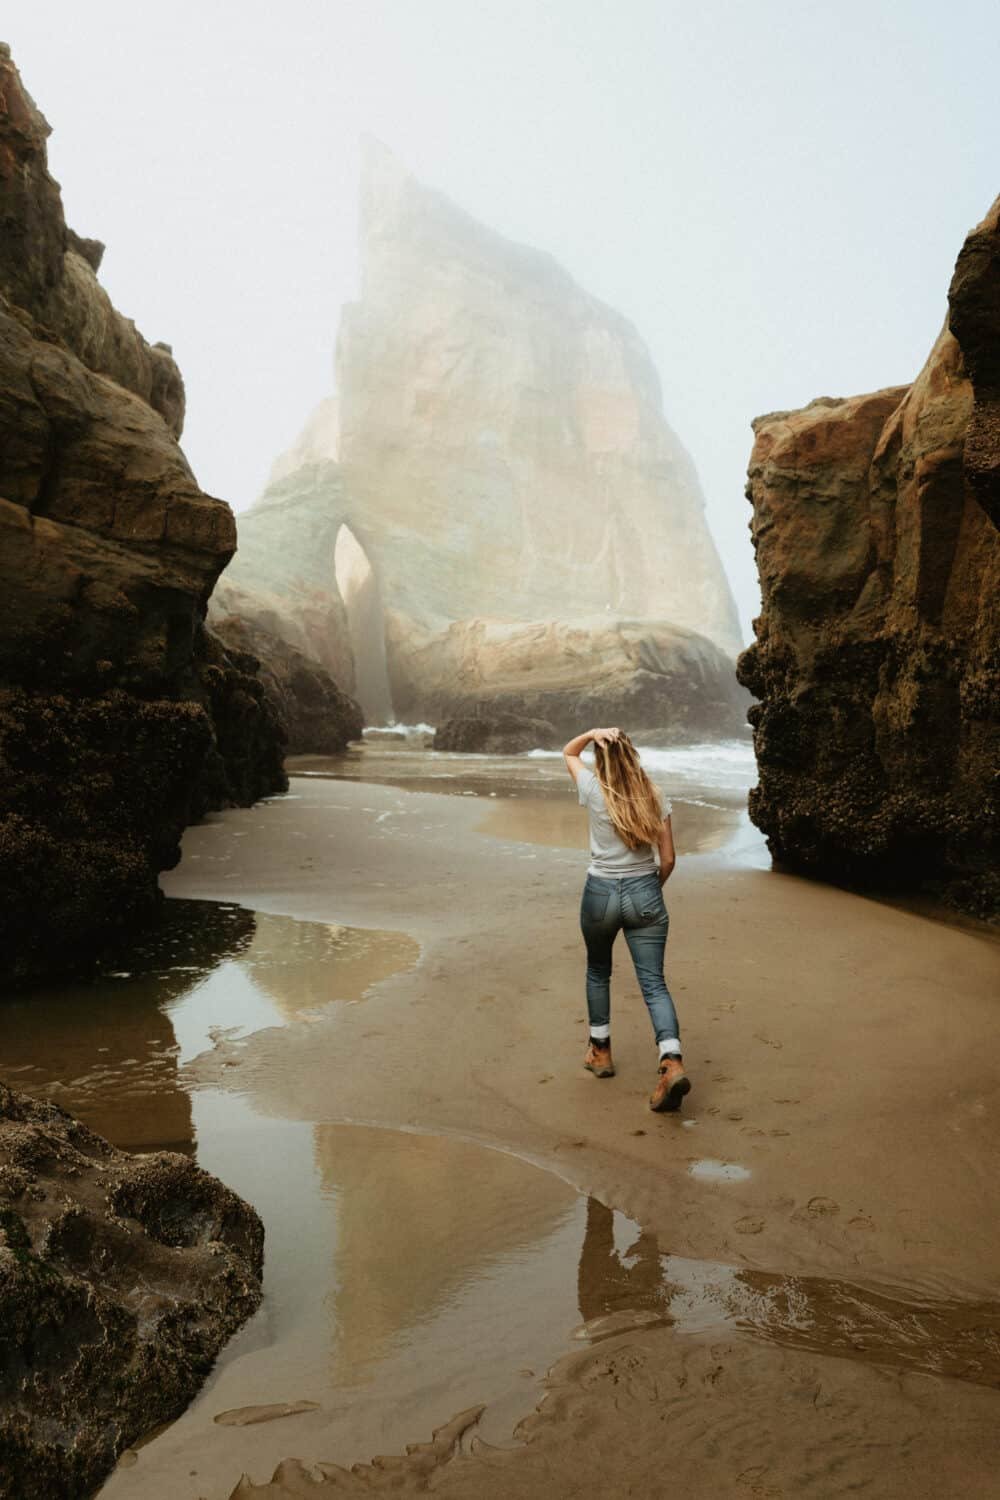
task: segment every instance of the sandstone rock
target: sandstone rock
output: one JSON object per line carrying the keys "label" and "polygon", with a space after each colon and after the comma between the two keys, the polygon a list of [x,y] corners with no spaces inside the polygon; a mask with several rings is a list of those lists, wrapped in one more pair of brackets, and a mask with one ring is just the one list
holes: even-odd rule
{"label": "sandstone rock", "polygon": [[[405,720],[420,716],[439,723],[456,716],[503,714],[550,723],[558,747],[574,733],[602,721],[616,723],[657,743],[681,743],[718,734],[744,732],[746,701],[724,654],[698,633],[652,622],[581,617],[569,624],[552,621],[514,623],[485,620],[457,622],[441,632],[426,635],[389,612],[386,638],[395,648],[391,655],[393,700]],[[422,684],[417,697],[407,667],[410,660],[422,663]]]}
{"label": "sandstone rock", "polygon": [[260,1305],[264,1228],[253,1209],[187,1157],[165,1151],[136,1157],[117,1150],[55,1105],[40,1103],[0,1085],[0,1488],[3,1497],[75,1497],[92,1492],[130,1442],[178,1414],[200,1386],[227,1338]]}
{"label": "sandstone rock", "polygon": [[951,291],[952,315],[915,384],[846,400],[817,400],[802,410],[758,418],[749,470],[754,540],[764,600],[754,643],[738,660],[739,679],[762,701],[751,710],[759,774],[749,808],[777,860],[830,878],[925,887],[982,916],[1000,911],[996,785],[1000,691],[1000,536],[1000,431],[995,422],[996,332],[1000,325],[998,204],[962,250]]}
{"label": "sandstone rock", "polygon": [[961,345],[965,369],[973,384],[973,409],[965,439],[963,464],[966,481],[993,522],[1000,527],[1000,231],[1000,197],[981,224],[970,233],[960,253],[949,292],[949,326]]}
{"label": "sandstone rock", "polygon": [[459,751],[494,754],[518,754],[538,748],[555,750],[561,742],[553,725],[547,721],[525,718],[502,712],[484,711],[448,719],[437,729],[432,746],[437,751]]}
{"label": "sandstone rock", "polygon": [[339,688],[328,672],[279,637],[248,621],[232,616],[214,624],[214,634],[219,637],[233,658],[244,652],[259,666],[261,679],[287,732],[286,754],[338,754],[363,733],[363,717],[359,705]]}
{"label": "sandstone rock", "polygon": [[177,862],[181,829],[208,808],[246,801],[284,786],[281,727],[258,679],[207,637],[202,622],[211,587],[235,549],[235,527],[229,506],[201,492],[176,441],[183,414],[183,384],[166,346],[151,347],[114,310],[93,275],[100,247],[70,234],[64,223],[59,191],[46,169],[47,125],[23,89],[6,49],[0,49],[0,576],[0,910],[0,972],[19,980],[82,964],[104,943],[148,913],[158,898],[157,872]]}
{"label": "sandstone rock", "polygon": [[165,345],[149,346],[130,320],[117,313],[95,277],[104,248],[98,241],[81,237],[66,228],[58,185],[48,174],[45,143],[51,128],[23,86],[7,45],[0,42],[0,286],[13,304],[28,310],[87,367],[137,395],[159,412],[176,438],[181,434],[184,412],[184,392],[180,373]]}
{"label": "sandstone rock", "polygon": [[239,515],[239,551],[211,597],[207,619],[213,627],[233,616],[282,639],[305,656],[319,663],[346,693],[356,694],[355,674],[346,611],[335,578],[335,548],[345,517],[339,473],[333,465],[314,465],[298,471],[292,480],[282,480],[270,487],[252,510]]}
{"label": "sandstone rock", "polygon": [[[732,659],[740,644],[735,606],[705,522],[703,502],[691,461],[663,418],[659,380],[639,336],[627,321],[583,291],[549,256],[508,242],[408,176],[382,147],[369,146],[362,186],[362,296],[344,311],[338,344],[337,395],[322,402],[291,451],[277,461],[264,496],[239,518],[240,549],[219,594],[218,607],[252,619],[317,659],[362,702],[369,723],[463,715],[475,704],[521,713],[505,699],[513,648],[531,670],[528,715],[554,720],[597,698],[593,682],[602,673],[616,696],[596,717],[637,702],[643,723],[696,718],[716,733],[740,732],[749,698],[734,681]],[[695,656],[698,670],[679,689],[683,705],[642,702],[643,681],[625,682],[642,639],[676,686]],[[371,578],[349,596],[334,554],[346,534],[366,560]],[[612,668],[608,642],[627,639]]]}

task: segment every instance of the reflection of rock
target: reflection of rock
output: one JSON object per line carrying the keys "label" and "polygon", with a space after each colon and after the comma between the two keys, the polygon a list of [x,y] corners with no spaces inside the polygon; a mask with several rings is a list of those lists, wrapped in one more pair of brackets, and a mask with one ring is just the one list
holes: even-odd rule
{"label": "reflection of rock", "polygon": [[406,933],[301,921],[256,912],[254,938],[239,957],[257,986],[273,1000],[288,1020],[334,1001],[354,1002],[362,999],[370,987],[417,962],[420,952],[419,944]]}
{"label": "reflection of rock", "polygon": [[565,725],[574,711],[626,717],[633,729],[671,727],[676,735],[743,728],[747,698],[733,678],[731,658],[740,645],[735,606],[709,534],[694,466],[663,419],[659,380],[633,326],[580,289],[547,255],[509,243],[407,176],[387,152],[373,145],[367,154],[362,193],[363,295],[344,311],[338,347],[338,399],[324,402],[290,454],[279,460],[261,501],[240,517],[240,547],[218,605],[259,621],[323,662],[366,705],[384,693],[381,647],[367,663],[350,649],[354,606],[334,575],[334,547],[346,527],[367,561],[384,614],[385,654],[393,711],[399,719],[441,720],[483,704]]}
{"label": "reflection of rock", "polygon": [[820,399],[802,410],[759,418],[749,472],[755,543],[764,604],[755,642],[740,658],[740,679],[762,702],[751,710],[760,783],[750,794],[750,813],[777,859],[824,876],[930,886],[965,908],[987,914],[1000,908],[995,787],[1000,669],[996,602],[1000,591],[1000,459],[997,334],[1000,323],[1000,199],[962,251],[951,291],[951,328],[942,333],[914,385],[845,400]]}
{"label": "reflection of rock", "polygon": [[29,995],[8,997],[0,1006],[0,1073],[36,1098],[51,1100],[82,1119],[87,1126],[119,1147],[134,1150],[167,1149],[193,1155],[195,1145],[189,1093],[177,1081],[177,1043],[169,1013],[170,1002],[203,981],[220,963],[244,950],[254,934],[255,914],[242,908],[207,902],[165,901],[149,929],[138,939],[115,952],[115,977],[104,975],[92,982],[33,989]]}
{"label": "reflection of rock", "polygon": [[39,1103],[0,1086],[0,1313],[6,1354],[0,1365],[0,1469],[9,1495],[77,1496],[91,1491],[107,1473],[120,1451],[150,1428],[175,1416],[202,1383],[223,1343],[260,1303],[263,1227],[252,1208],[185,1157],[168,1153],[134,1157],[118,1151],[53,1105]]}
{"label": "reflection of rock", "polygon": [[586,1323],[624,1312],[666,1313],[670,1298],[670,1289],[664,1279],[657,1239],[655,1235],[642,1231],[624,1256],[616,1248],[614,1232],[614,1212],[591,1196],[587,1201],[586,1227],[578,1265],[578,1303],[581,1317]]}
{"label": "reflection of rock", "polygon": [[339,688],[327,670],[259,625],[234,615],[214,622],[214,634],[220,638],[232,657],[247,652],[259,665],[260,675],[287,733],[286,754],[336,754],[343,750],[349,741],[361,737],[364,719],[358,704]]}
{"label": "reflection of rock", "polygon": [[461,1290],[518,1250],[537,1243],[553,1231],[576,1205],[575,1193],[563,1184],[514,1157],[457,1140],[371,1129],[361,1150],[356,1139],[358,1126],[316,1125],[316,1156],[325,1190],[339,1197],[336,1249],[336,1290],[331,1311],[337,1325],[335,1382],[356,1377],[381,1358],[394,1338],[417,1325],[426,1326]]}
{"label": "reflection of rock", "polygon": [[515,715],[483,709],[475,714],[448,719],[437,729],[433,743],[434,750],[498,754],[520,753],[537,748],[555,749],[559,738],[553,725],[547,721],[519,717]]}
{"label": "reflection of rock", "polygon": [[283,785],[280,731],[256,677],[230,660],[202,627],[206,599],[236,544],[230,508],[200,491],[176,440],[183,418],[183,383],[166,346],[151,347],[112,307],[93,274],[101,247],[66,230],[58,187],[46,167],[47,124],[26,94],[5,47],[0,52],[0,589],[5,605],[0,637],[0,906],[4,915],[0,968],[22,978],[75,967],[156,905],[158,871],[177,862],[182,827],[210,806],[246,801]]}

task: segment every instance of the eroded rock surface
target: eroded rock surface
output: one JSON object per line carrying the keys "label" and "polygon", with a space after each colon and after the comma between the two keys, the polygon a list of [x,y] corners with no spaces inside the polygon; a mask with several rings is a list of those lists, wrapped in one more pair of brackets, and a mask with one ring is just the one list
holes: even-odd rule
{"label": "eroded rock surface", "polygon": [[264,1228],[253,1209],[187,1157],[166,1151],[137,1156],[118,1151],[55,1105],[37,1102],[0,1084],[0,1495],[4,1499],[79,1497],[92,1491],[128,1444],[181,1411],[202,1383],[224,1342],[260,1304]]}
{"label": "eroded rock surface", "polygon": [[282,730],[257,675],[206,634],[203,623],[208,595],[237,544],[229,506],[201,492],[176,441],[183,419],[183,383],[166,345],[151,346],[112,306],[95,277],[101,246],[66,229],[58,186],[47,173],[45,142],[50,128],[27,94],[5,47],[0,50],[0,642],[0,972],[20,980],[81,964],[95,949],[142,918],[157,901],[157,872],[177,862],[181,829],[208,808],[247,802],[284,786]]}
{"label": "eroded rock surface", "polygon": [[[436,722],[486,709],[551,719],[563,734],[580,725],[564,717],[588,702],[601,704],[595,717],[627,717],[629,726],[680,737],[696,719],[717,734],[743,731],[748,698],[734,679],[733,660],[741,643],[734,601],[711,539],[694,466],[663,418],[660,381],[633,325],[582,290],[548,255],[508,242],[412,179],[384,149],[372,143],[366,155],[362,188],[362,293],[342,317],[337,356],[337,396],[321,402],[293,449],[278,460],[262,499],[239,518],[240,552],[228,573],[218,606],[255,620],[318,660],[366,705],[388,698],[397,720]],[[342,528],[355,538],[373,573],[363,604],[377,607],[385,644],[362,662],[351,630],[361,599],[346,592],[333,557]]]}
{"label": "eroded rock surface", "polygon": [[360,738],[363,730],[363,714],[357,702],[340,689],[334,679],[322,666],[259,625],[234,615],[215,623],[213,633],[223,641],[232,660],[245,652],[251,659],[248,669],[257,669],[287,733],[286,754],[339,754],[353,740]]}
{"label": "eroded rock surface", "polygon": [[989,916],[1000,910],[997,785],[1000,660],[1000,243],[1000,199],[961,251],[950,295],[950,320],[913,385],[844,400],[820,399],[802,410],[759,417],[748,475],[763,605],[754,643],[739,659],[739,677],[761,702],[751,710],[760,783],[750,794],[750,812],[775,857],[793,866],[834,878],[930,888],[971,912]]}

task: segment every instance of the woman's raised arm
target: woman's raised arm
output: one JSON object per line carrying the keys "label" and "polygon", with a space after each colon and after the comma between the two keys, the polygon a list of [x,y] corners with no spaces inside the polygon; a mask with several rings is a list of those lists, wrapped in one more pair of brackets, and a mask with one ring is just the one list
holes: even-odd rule
{"label": "woman's raised arm", "polygon": [[576,781],[579,770],[584,768],[580,757],[583,750],[590,742],[601,743],[608,743],[618,738],[621,729],[614,727],[612,728],[596,728],[588,730],[568,741],[562,752],[566,761],[568,771],[572,779]]}

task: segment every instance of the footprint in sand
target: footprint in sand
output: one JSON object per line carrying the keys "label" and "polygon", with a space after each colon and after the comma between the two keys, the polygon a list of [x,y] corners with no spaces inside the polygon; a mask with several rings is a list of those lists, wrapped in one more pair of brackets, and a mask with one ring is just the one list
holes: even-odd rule
{"label": "footprint in sand", "polygon": [[777,1050],[781,1050],[783,1045],[780,1041],[776,1041],[766,1037],[763,1034],[755,1033],[753,1038],[772,1048]]}
{"label": "footprint in sand", "polygon": [[867,1231],[873,1231],[876,1227],[874,1221],[868,1216],[864,1214],[859,1214],[848,1221],[848,1227],[856,1230]]}
{"label": "footprint in sand", "polygon": [[765,1220],[752,1216],[745,1216],[734,1222],[734,1231],[743,1235],[755,1235],[761,1233],[765,1225]]}
{"label": "footprint in sand", "polygon": [[732,1081],[732,1075],[728,1075],[724,1073],[720,1073],[712,1076],[712,1081],[716,1083],[727,1083]]}
{"label": "footprint in sand", "polygon": [[806,1212],[811,1218],[823,1217],[837,1215],[840,1211],[840,1205],[834,1200],[821,1196],[817,1196],[810,1199],[806,1206]]}

